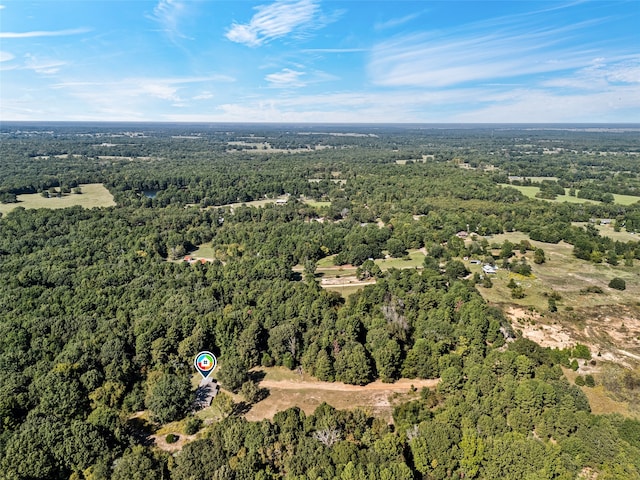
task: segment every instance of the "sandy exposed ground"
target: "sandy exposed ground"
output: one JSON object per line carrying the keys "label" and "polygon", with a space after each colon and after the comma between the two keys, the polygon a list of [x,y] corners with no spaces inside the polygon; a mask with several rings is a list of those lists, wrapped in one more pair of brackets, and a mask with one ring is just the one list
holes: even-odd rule
{"label": "sandy exposed ground", "polygon": [[195,439],[197,435],[187,435],[177,432],[173,433],[179,437],[177,441],[170,444],[166,442],[166,434],[157,436],[158,435],[151,435],[150,438],[154,442],[155,446],[165,451],[173,453],[181,450],[185,444]]}
{"label": "sandy exposed ground", "polygon": [[542,324],[540,315],[536,313],[530,312],[520,307],[510,307],[506,312],[510,319],[514,329],[522,332],[522,336],[539,344],[540,346],[561,349],[574,347],[577,342],[574,340],[574,336],[569,330],[558,324]]}
{"label": "sandy exposed ground", "polygon": [[423,387],[434,388],[440,380],[417,380],[402,379],[392,384],[379,381],[363,386],[357,386],[336,382],[324,382],[299,380],[288,380],[284,381],[264,380],[259,384],[263,387],[269,389],[269,396],[264,400],[255,404],[245,416],[249,421],[258,421],[266,418],[271,419],[278,412],[296,406],[300,408],[307,414],[311,414],[321,404],[325,402],[338,409],[351,409],[357,407],[362,407],[372,414],[384,418],[388,421],[393,421],[391,416],[396,395],[403,396],[412,393],[412,386],[419,391]]}
{"label": "sandy exposed ground", "polygon": [[351,385],[338,382],[325,382],[293,381],[289,380],[285,381],[264,380],[259,383],[261,387],[270,389],[293,390],[303,390],[308,389],[347,392],[358,392],[360,393],[372,391],[399,392],[405,392],[413,386],[418,389],[425,387],[432,388],[438,385],[439,379],[401,379],[393,383],[385,383],[379,380],[363,386]]}
{"label": "sandy exposed ground", "polygon": [[564,319],[560,321],[553,317],[544,317],[520,307],[509,307],[506,312],[512,323],[514,329],[521,331],[524,337],[534,341],[543,347],[560,348],[571,348],[578,343],[584,344],[589,347],[594,358],[617,363],[629,367],[637,366],[640,362],[640,312],[636,307],[618,306],[595,306],[586,311],[576,310],[574,317],[575,321],[569,322]]}
{"label": "sandy exposed ground", "polygon": [[328,278],[321,278],[321,286],[343,287],[352,286],[363,286],[373,284],[376,282],[375,278],[366,280],[358,280],[356,276],[342,276],[339,278],[334,277]]}

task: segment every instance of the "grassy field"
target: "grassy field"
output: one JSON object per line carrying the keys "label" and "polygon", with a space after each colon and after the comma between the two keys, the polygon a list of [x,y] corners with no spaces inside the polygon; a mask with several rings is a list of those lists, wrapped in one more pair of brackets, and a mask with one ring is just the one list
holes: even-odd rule
{"label": "grassy field", "polygon": [[[595,387],[580,387],[584,394],[587,396],[592,412],[597,415],[612,414],[620,414],[624,416],[635,418],[640,418],[638,414],[630,410],[630,405],[626,402],[620,402],[612,399],[602,385],[598,385]],[[575,380],[579,373],[563,367],[564,374],[571,384],[574,384]],[[595,375],[596,383],[598,375]]]}
{"label": "grassy field", "polygon": [[199,246],[199,248],[189,254],[191,257],[198,258],[212,259],[215,258],[214,250],[212,245],[210,242]]}
{"label": "grassy field", "polygon": [[[288,198],[285,194],[276,198],[271,198],[252,201],[244,202],[240,202],[210,207],[211,208],[221,208],[228,207],[235,208],[239,207],[243,205],[251,207],[262,207],[268,204],[276,203],[276,200],[287,200]],[[303,202],[313,207],[327,207],[331,206],[331,202],[317,201],[310,199],[303,199]]]}
{"label": "grassy field", "polygon": [[212,208],[223,208],[228,207],[233,208],[237,208],[241,206],[256,207],[262,207],[268,204],[276,203],[277,200],[287,200],[287,196],[284,195],[277,198],[270,198],[252,201],[244,202],[240,202],[209,207]]}
{"label": "grassy field", "polygon": [[[539,183],[545,181],[556,181],[559,179],[556,177],[548,177],[538,176],[535,176],[531,177],[517,177],[514,179],[518,179],[523,180],[526,178],[532,182]],[[512,179],[514,178],[509,178]]]}
{"label": "grassy field", "polygon": [[[544,249],[547,261],[538,266],[532,262],[532,251],[526,254],[532,269],[532,276],[526,277],[499,270],[497,275],[492,275],[493,287],[488,289],[478,285],[477,289],[488,302],[501,308],[510,319],[515,329],[525,337],[552,348],[564,348],[580,343],[587,345],[597,363],[596,367],[580,363],[579,374],[593,374],[598,385],[594,388],[582,387],[589,400],[592,410],[596,413],[619,413],[629,416],[637,415],[640,410],[640,405],[613,400],[601,383],[603,365],[613,364],[623,368],[637,368],[640,363],[640,267],[636,261],[634,266],[597,264],[574,258],[572,246],[565,243],[553,244],[531,241],[532,246]],[[528,237],[523,233],[515,232],[488,237],[489,243],[501,243],[506,240],[516,243]],[[513,299],[507,284],[512,278],[524,288],[526,297],[522,299]],[[622,277],[627,283],[626,290],[620,291],[609,288],[608,283],[614,277]],[[556,292],[562,297],[557,303],[558,311],[554,313],[548,310],[548,294]],[[586,287],[600,287],[603,293],[585,293]],[[564,371],[567,378],[573,383],[577,374],[571,371]],[[471,271],[480,272],[480,265],[468,265]]]}
{"label": "grassy field", "polygon": [[[257,421],[267,418],[272,418],[276,412],[295,406],[310,414],[321,404],[325,402],[338,409],[352,409],[358,407],[363,408],[371,414],[382,417],[391,423],[393,406],[399,402],[417,398],[420,390],[424,385],[432,389],[437,384],[437,380],[410,380],[402,379],[394,383],[385,384],[379,381],[362,387],[343,384],[339,382],[322,382],[305,374],[300,374],[282,367],[262,368],[266,374],[260,385],[269,389],[269,397],[255,404],[245,416],[249,421]],[[410,387],[415,386],[415,391]]]}
{"label": "grassy field", "polygon": [[29,209],[43,208],[58,209],[79,205],[85,208],[104,207],[115,206],[116,204],[111,193],[106,188],[103,184],[86,184],[80,186],[82,190],[82,194],[66,194],[62,197],[45,198],[40,194],[25,194],[17,196],[18,203],[6,204],[0,204],[0,212],[5,214],[20,206]]}
{"label": "grassy field", "polygon": [[345,299],[358,291],[363,289],[366,285],[349,285],[345,286],[339,285],[322,285],[327,290],[333,291],[338,293]]}
{"label": "grassy field", "polygon": [[[504,187],[511,187],[516,189],[529,198],[540,199],[535,196],[540,190],[538,186],[521,186],[506,184],[499,184]],[[558,195],[555,200],[541,199],[542,200],[557,202],[561,203],[565,202],[572,203],[588,203],[599,204],[600,202],[592,200],[583,199],[565,194],[566,195]],[[630,205],[640,201],[640,197],[636,196],[613,194],[614,198],[614,203],[622,205]],[[569,190],[565,189],[566,194]]]}
{"label": "grassy field", "polygon": [[[638,278],[640,267],[637,263],[632,268],[621,265],[613,267],[607,264],[595,264],[573,257],[573,246],[563,242],[553,244],[531,241],[532,245],[545,251],[547,261],[541,265],[533,264],[533,252],[528,252],[526,256],[532,268],[532,276],[525,277],[499,269],[497,275],[492,275],[493,287],[489,289],[478,287],[484,298],[493,303],[508,303],[535,308],[542,312],[547,311],[548,299],[546,295],[556,290],[563,298],[558,303],[561,309],[568,306],[573,308],[600,305],[614,305],[635,304],[640,298],[640,282]],[[486,237],[490,243],[501,243],[506,240],[516,243],[529,238],[526,234],[518,232]],[[522,299],[512,299],[510,290],[505,286],[511,278],[522,285],[527,296]],[[616,276],[625,279],[628,288],[624,291],[614,290],[608,287],[609,281]],[[581,294],[580,290],[590,286],[597,286],[603,288],[604,294]],[[471,265],[466,266],[473,272],[481,273],[481,265]]]}
{"label": "grassy field", "polygon": [[631,205],[635,203],[640,202],[640,197],[638,196],[634,196],[617,194],[613,194],[614,198],[614,203],[622,205]]}
{"label": "grassy field", "polygon": [[335,267],[335,265],[333,262],[335,255],[331,255],[318,260],[317,264],[317,268],[320,269],[331,267]]}
{"label": "grassy field", "polygon": [[403,258],[394,258],[376,259],[375,262],[383,271],[393,268],[400,269],[422,267],[425,257],[424,253],[419,250],[410,250],[407,257]]}
{"label": "grassy field", "polygon": [[312,199],[308,199],[306,197],[303,201],[308,205],[315,208],[330,207],[332,202],[328,201],[317,201]]}
{"label": "grassy field", "polygon": [[540,190],[539,187],[533,186],[522,186],[506,184],[500,184],[501,186],[514,188],[518,190],[526,196],[526,197],[535,199],[561,203],[565,202],[570,203],[575,203],[579,204],[584,203],[588,203],[599,204],[600,202],[591,200],[583,199],[576,197],[568,195],[558,195],[555,200],[541,199],[535,196]]}
{"label": "grassy field", "polygon": [[[593,225],[599,231],[601,236],[608,237],[613,240],[616,241],[626,242],[633,241],[635,242],[640,241],[640,235],[633,234],[628,232],[623,229],[618,232],[615,231],[612,225]],[[572,225],[577,226],[584,226],[588,224],[587,222],[572,222]]]}
{"label": "grassy field", "polygon": [[[377,259],[373,261],[383,270],[387,270],[391,268],[403,269],[408,268],[413,268],[422,266],[425,256],[423,252],[417,249],[408,251],[408,257],[404,258],[393,258]],[[334,273],[338,267],[333,262],[335,255],[332,255],[319,260],[317,263],[317,268],[320,273],[323,270],[331,268],[331,272],[326,273]],[[355,267],[343,266],[343,271],[350,270],[355,270]]]}
{"label": "grassy field", "polygon": [[[369,280],[362,282],[356,279],[357,267],[350,265],[336,266],[333,262],[335,255],[322,258],[317,262],[316,277],[320,279],[322,288],[338,292],[345,298],[363,288],[373,281]],[[406,258],[394,258],[376,259],[375,262],[383,271],[393,268],[401,269],[412,268],[418,268],[422,266],[425,256],[423,252],[419,250],[410,250]],[[298,273],[303,271],[303,265],[298,265],[292,269]]]}

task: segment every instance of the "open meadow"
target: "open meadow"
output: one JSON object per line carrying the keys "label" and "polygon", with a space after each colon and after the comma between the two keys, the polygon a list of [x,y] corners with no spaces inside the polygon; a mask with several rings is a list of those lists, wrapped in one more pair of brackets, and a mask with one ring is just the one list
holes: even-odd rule
{"label": "open meadow", "polygon": [[351,409],[360,407],[391,422],[391,416],[394,404],[417,397],[419,390],[424,387],[433,388],[438,385],[438,380],[401,379],[393,383],[384,383],[379,380],[364,386],[349,385],[339,382],[323,382],[305,374],[300,375],[283,367],[262,368],[266,375],[259,385],[269,390],[269,395],[263,400],[252,406],[245,416],[248,420],[255,421],[273,417],[277,412],[295,406],[310,414],[321,404],[325,402],[339,409]]}
{"label": "open meadow", "polygon": [[[568,194],[569,189],[565,189],[565,195],[558,195],[554,200],[548,199],[542,199],[535,196],[540,190],[540,188],[536,186],[523,186],[507,184],[499,184],[504,187],[510,187],[518,190],[526,196],[526,197],[553,202],[564,203],[562,202],[585,204],[583,203],[599,204],[602,202],[576,197],[578,196],[572,196]],[[631,205],[640,202],[640,196],[623,195],[619,194],[613,194],[615,204],[622,205]]]}
{"label": "open meadow", "polygon": [[0,213],[6,214],[18,207],[23,207],[27,209],[47,208],[52,209],[60,209],[78,205],[87,208],[116,206],[116,204],[111,193],[106,188],[103,184],[86,184],[80,185],[82,193],[78,194],[71,193],[65,194],[61,197],[53,196],[47,199],[40,194],[27,194],[17,195],[18,203],[0,204]]}
{"label": "open meadow", "polygon": [[[489,289],[478,287],[484,298],[493,303],[512,303],[527,307],[533,307],[542,312],[547,310],[548,294],[555,291],[562,295],[559,306],[576,308],[600,305],[636,304],[640,298],[640,282],[638,277],[640,266],[637,261],[633,267],[626,267],[621,263],[615,267],[605,263],[596,264],[573,257],[573,246],[564,242],[553,244],[533,241],[525,234],[520,231],[488,237],[488,242],[500,244],[507,240],[513,243],[518,243],[522,240],[529,240],[534,247],[544,249],[546,262],[537,266],[533,261],[533,252],[527,252],[525,256],[532,268],[532,275],[527,277],[499,269],[496,275],[492,275],[493,287]],[[506,285],[511,278],[523,286],[526,296],[522,299],[512,299],[510,290]],[[608,283],[615,277],[619,277],[627,281],[627,290],[620,291],[609,288]],[[592,286],[603,288],[603,294],[585,294],[582,290]],[[468,264],[468,268],[473,272],[481,273],[481,265]],[[523,255],[516,253],[515,258],[519,259]]]}
{"label": "open meadow", "polygon": [[[502,309],[510,320],[515,331],[544,347],[563,349],[571,348],[580,343],[587,346],[596,362],[596,366],[580,364],[579,374],[593,374],[597,382],[604,376],[601,367],[607,364],[629,368],[637,368],[640,364],[640,267],[637,262],[632,266],[596,264],[575,258],[572,253],[572,246],[563,242],[553,244],[531,241],[532,246],[545,250],[546,262],[540,265],[533,263],[532,252],[527,252],[528,262],[532,267],[532,276],[524,276],[499,269],[496,275],[491,275],[493,285],[490,289],[477,285],[477,289],[489,303]],[[639,406],[614,400],[606,389],[600,386],[595,389],[583,388],[595,413],[621,413],[627,415],[638,415]],[[526,234],[514,232],[488,237],[490,243],[501,243],[507,240],[515,244],[529,238]],[[512,279],[523,287],[526,296],[521,299],[513,299],[507,284]],[[616,276],[626,280],[626,290],[620,291],[608,287],[609,281]],[[549,296],[554,292],[560,296],[557,313],[549,311]],[[572,383],[577,374],[571,371],[565,371],[567,377]],[[480,265],[469,264],[468,269],[480,273]],[[601,289],[602,293],[596,293],[595,287]]]}

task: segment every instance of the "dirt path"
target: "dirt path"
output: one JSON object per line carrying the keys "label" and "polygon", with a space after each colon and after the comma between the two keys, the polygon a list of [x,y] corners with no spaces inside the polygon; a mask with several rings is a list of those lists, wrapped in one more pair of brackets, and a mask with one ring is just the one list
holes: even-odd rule
{"label": "dirt path", "polygon": [[341,287],[360,286],[370,285],[376,283],[376,278],[372,279],[360,281],[355,277],[345,277],[339,278],[321,279],[321,286]]}
{"label": "dirt path", "polygon": [[295,406],[300,408],[308,415],[313,413],[316,408],[324,402],[338,409],[350,409],[358,407],[366,409],[370,414],[392,422],[393,405],[402,399],[415,398],[418,392],[412,393],[412,386],[418,391],[424,387],[433,388],[438,385],[439,379],[421,380],[402,379],[394,383],[384,383],[379,381],[363,386],[348,385],[340,382],[325,382],[297,379],[295,380],[264,380],[259,384],[265,388],[269,389],[269,396],[262,401],[255,404],[245,416],[246,420],[255,421],[272,418],[276,413]]}
{"label": "dirt path", "polygon": [[336,382],[283,381],[266,380],[260,381],[260,386],[270,389],[293,390],[304,390],[308,389],[344,392],[370,392],[377,391],[400,392],[405,392],[413,387],[420,389],[424,387],[433,388],[437,386],[439,379],[431,379],[423,380],[417,379],[413,380],[409,379],[402,379],[392,383],[385,383],[378,381],[362,386],[352,385]]}
{"label": "dirt path", "polygon": [[175,442],[170,444],[166,442],[166,434],[162,435],[153,435],[149,437],[152,439],[156,447],[160,449],[171,453],[176,452],[181,450],[186,443],[193,441],[196,437],[196,435],[187,435],[177,432],[173,432],[179,439]]}

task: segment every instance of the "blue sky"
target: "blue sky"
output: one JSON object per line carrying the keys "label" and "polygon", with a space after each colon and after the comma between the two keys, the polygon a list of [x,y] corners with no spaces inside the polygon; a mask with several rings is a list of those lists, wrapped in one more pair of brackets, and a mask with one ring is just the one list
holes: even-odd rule
{"label": "blue sky", "polygon": [[0,0],[0,120],[34,120],[267,122],[640,122],[640,1],[373,1],[267,0],[263,1],[173,0],[40,0]]}

